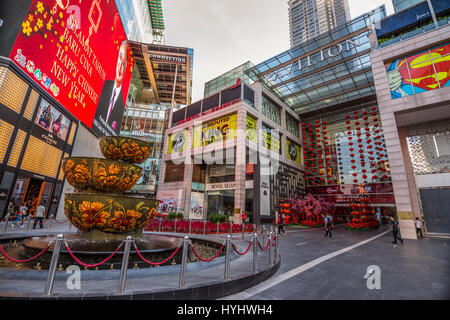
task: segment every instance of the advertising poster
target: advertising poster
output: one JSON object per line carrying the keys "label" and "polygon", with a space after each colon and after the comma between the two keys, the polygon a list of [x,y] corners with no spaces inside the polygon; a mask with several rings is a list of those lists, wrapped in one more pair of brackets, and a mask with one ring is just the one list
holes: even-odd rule
{"label": "advertising poster", "polygon": [[191,203],[190,208],[189,219],[199,219],[199,220],[203,219],[204,205],[204,193],[196,192],[191,192]]}
{"label": "advertising poster", "polygon": [[280,139],[279,132],[275,130],[269,128],[263,125],[262,132],[263,146],[264,146],[268,149],[278,153],[280,152]]}
{"label": "advertising poster", "polygon": [[181,200],[182,190],[159,190],[157,194],[157,198],[159,201],[158,212],[167,214],[173,212],[177,212],[182,211],[181,206]]}
{"label": "advertising poster", "polygon": [[286,154],[287,158],[300,164],[301,164],[301,148],[299,145],[292,141],[288,138],[286,138],[286,144],[287,150]]}
{"label": "advertising poster", "polygon": [[130,50],[122,23],[114,1],[33,0],[21,28],[10,55],[11,60],[71,113],[93,131],[97,136],[108,135],[116,135],[119,131],[127,97],[133,64]]}
{"label": "advertising poster", "polygon": [[185,149],[186,144],[187,140],[188,132],[187,130],[183,130],[178,132],[171,134],[169,138],[168,152],[166,153],[170,154],[178,152],[183,152]]}
{"label": "advertising poster", "polygon": [[270,160],[266,157],[265,157],[260,154],[260,177],[259,182],[260,198],[260,216],[270,216],[271,212],[270,213],[271,208],[270,203],[270,177],[269,172]]}
{"label": "advertising poster", "polygon": [[213,143],[219,141],[225,141],[236,137],[237,123],[237,114],[234,114],[227,116],[210,121],[205,123],[200,127],[194,129],[194,147],[205,146]]}
{"label": "advertising poster", "polygon": [[35,122],[37,124],[41,127],[54,135],[64,141],[65,141],[67,136],[70,124],[70,120],[64,116],[44,99],[42,99],[39,108]]}
{"label": "advertising poster", "polygon": [[247,115],[246,122],[246,138],[251,141],[255,143],[257,143],[257,139],[256,124],[257,120],[251,116],[249,115]]}
{"label": "advertising poster", "polygon": [[450,67],[450,43],[401,58],[395,60],[386,64],[387,79],[391,92],[392,99],[399,98],[432,90],[442,87],[450,86],[450,73],[448,72]]}

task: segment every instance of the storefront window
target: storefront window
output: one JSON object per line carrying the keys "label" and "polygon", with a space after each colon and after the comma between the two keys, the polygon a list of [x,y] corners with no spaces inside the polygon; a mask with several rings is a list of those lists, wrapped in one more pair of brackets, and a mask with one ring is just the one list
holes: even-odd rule
{"label": "storefront window", "polygon": [[234,209],[234,190],[218,190],[212,191],[207,192],[207,196],[208,210],[207,212],[208,216],[212,214],[218,214],[233,215]]}
{"label": "storefront window", "polygon": [[298,121],[294,119],[290,116],[286,114],[286,127],[287,131],[297,137],[300,137],[299,130],[299,125]]}
{"label": "storefront window", "polygon": [[217,165],[212,165],[208,166],[208,177],[209,183],[231,182],[236,180],[235,179],[235,165],[233,164],[231,165],[227,164],[215,164]]}
{"label": "storefront window", "polygon": [[253,221],[253,189],[246,189],[245,192],[245,205],[246,223],[252,223]]}
{"label": "storefront window", "polygon": [[184,163],[182,164],[175,164],[171,161],[167,161],[169,162],[166,162],[166,167],[165,182],[174,182],[183,181],[184,177]]}

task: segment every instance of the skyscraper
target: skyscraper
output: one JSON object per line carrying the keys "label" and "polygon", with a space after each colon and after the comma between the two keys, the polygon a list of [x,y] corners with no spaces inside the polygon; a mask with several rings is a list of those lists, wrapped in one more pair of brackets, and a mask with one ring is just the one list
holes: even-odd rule
{"label": "skyscraper", "polygon": [[290,33],[291,47],[294,47],[301,43],[306,41],[322,33],[332,29],[344,23],[350,19],[350,15],[347,0],[289,0],[289,15]]}

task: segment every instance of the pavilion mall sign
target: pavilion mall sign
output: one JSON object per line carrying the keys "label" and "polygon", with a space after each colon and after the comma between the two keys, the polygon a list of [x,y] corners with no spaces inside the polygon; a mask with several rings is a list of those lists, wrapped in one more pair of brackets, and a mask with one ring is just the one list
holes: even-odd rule
{"label": "pavilion mall sign", "polygon": [[[293,71],[300,71],[304,68],[313,66],[313,65],[324,61],[328,58],[332,58],[336,57],[340,55],[345,51],[349,51],[353,48],[361,46],[359,35],[357,35],[358,39],[354,41],[350,38],[330,46],[326,46],[317,49],[307,55],[302,55],[292,60],[291,64],[284,64],[276,69],[277,70],[268,69],[270,70],[264,72],[263,76],[267,81],[272,80],[276,80],[278,77],[281,81],[284,75],[285,76],[284,72],[291,76]],[[316,59],[315,55],[319,52],[319,56]],[[295,49],[291,49],[291,51],[295,51]]]}

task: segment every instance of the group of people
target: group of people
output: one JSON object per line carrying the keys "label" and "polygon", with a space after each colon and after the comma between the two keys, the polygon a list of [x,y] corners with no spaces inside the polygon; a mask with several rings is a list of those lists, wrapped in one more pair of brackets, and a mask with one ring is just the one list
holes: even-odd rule
{"label": "group of people", "polygon": [[11,224],[12,227],[16,227],[20,220],[20,228],[24,228],[24,220],[27,216],[31,215],[34,219],[33,230],[39,223],[41,230],[43,227],[43,220],[45,212],[45,203],[40,203],[35,210],[36,203],[36,199],[34,200],[30,200],[26,202],[17,203],[11,202],[8,209],[8,212],[11,217],[17,217]]}
{"label": "group of people", "polygon": [[[325,215],[322,214],[322,218],[324,222],[325,233],[325,237],[332,237],[333,223],[333,217],[327,210]],[[390,222],[393,232],[394,241],[391,243],[396,244],[399,240],[403,245],[403,240],[400,235],[399,224],[398,220],[394,216],[390,216]],[[286,214],[282,213],[278,217],[278,213],[276,210],[275,214],[277,218],[278,230],[278,234],[286,234],[284,229],[285,215]],[[422,230],[422,226],[418,217],[415,221],[416,232],[418,236],[423,237]],[[378,213],[377,218],[380,222],[381,218]]]}

